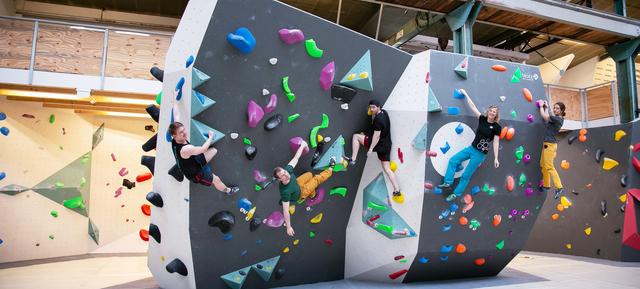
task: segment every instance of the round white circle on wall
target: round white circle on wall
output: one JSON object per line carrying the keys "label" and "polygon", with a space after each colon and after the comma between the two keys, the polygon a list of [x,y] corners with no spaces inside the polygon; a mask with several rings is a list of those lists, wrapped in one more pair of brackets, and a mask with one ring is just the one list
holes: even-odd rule
{"label": "round white circle on wall", "polygon": [[[466,147],[470,146],[475,136],[474,130],[464,123],[460,122],[450,122],[439,128],[433,136],[429,150],[437,152],[437,156],[433,157],[429,157],[433,167],[443,178],[446,172],[449,159],[454,155]],[[469,160],[462,162],[463,169],[455,174],[455,178],[460,178],[469,161]],[[448,143],[450,148],[447,152],[443,154],[441,148],[446,147]],[[463,129],[460,135],[455,131],[459,124]]]}

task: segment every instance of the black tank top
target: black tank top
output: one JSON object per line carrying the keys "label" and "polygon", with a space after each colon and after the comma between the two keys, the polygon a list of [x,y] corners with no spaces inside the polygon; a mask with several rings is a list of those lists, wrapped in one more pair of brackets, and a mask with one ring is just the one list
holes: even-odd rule
{"label": "black tank top", "polygon": [[193,180],[198,173],[202,170],[203,166],[199,160],[204,158],[204,154],[197,155],[193,155],[186,159],[182,158],[180,154],[181,149],[186,145],[190,144],[187,140],[187,144],[180,144],[172,140],[172,145],[174,156],[179,167],[182,172],[188,179]]}

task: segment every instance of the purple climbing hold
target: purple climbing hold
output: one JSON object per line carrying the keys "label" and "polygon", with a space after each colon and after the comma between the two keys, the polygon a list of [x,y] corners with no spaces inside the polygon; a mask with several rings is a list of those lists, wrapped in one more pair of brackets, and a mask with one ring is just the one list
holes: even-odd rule
{"label": "purple climbing hold", "polygon": [[271,213],[267,218],[263,220],[263,223],[270,227],[275,228],[281,227],[284,223],[284,217],[282,213],[278,210]]}
{"label": "purple climbing hold", "polygon": [[258,170],[254,170],[253,175],[255,181],[259,183],[263,182],[267,180],[267,178],[263,173]]}
{"label": "purple climbing hold", "polygon": [[531,161],[531,155],[529,154],[525,154],[523,158],[524,163],[527,164]]}
{"label": "purple climbing hold", "polygon": [[248,105],[247,109],[248,121],[248,125],[253,128],[255,128],[260,121],[261,121],[265,114],[263,109],[256,103],[252,100],[251,100]]}
{"label": "purple climbing hold", "polygon": [[321,71],[320,78],[319,77],[320,84],[323,90],[328,90],[332,86],[334,78],[335,72],[335,65],[334,61],[332,61],[326,65]]}
{"label": "purple climbing hold", "polygon": [[463,126],[462,126],[460,122],[457,127],[456,125],[455,131],[457,134],[461,134],[464,130]]}
{"label": "purple climbing hold", "polygon": [[0,128],[0,133],[5,136],[8,136],[10,132],[9,128],[5,127],[1,127],[3,128]]}
{"label": "purple climbing hold", "polygon": [[264,110],[265,113],[269,113],[276,109],[277,103],[277,96],[276,94],[272,94],[269,101],[265,107]]}
{"label": "purple climbing hold", "polygon": [[441,152],[444,154],[446,154],[449,150],[451,148],[448,142],[447,141],[444,147],[440,147]]}
{"label": "purple climbing hold", "polygon": [[305,37],[302,31],[298,29],[280,29],[278,32],[280,39],[287,44],[295,44],[304,41]]}
{"label": "purple climbing hold", "polygon": [[[294,137],[290,139],[289,140],[289,146],[292,151],[296,152],[302,143],[307,143],[300,137]],[[305,155],[309,153],[309,149],[308,145],[303,150],[302,155]]]}
{"label": "purple climbing hold", "polygon": [[533,190],[531,186],[528,186],[525,190],[525,195],[528,197],[532,195],[533,194]]}
{"label": "purple climbing hold", "polygon": [[453,107],[448,107],[447,109],[447,113],[450,115],[458,115],[459,113],[460,112],[458,107],[452,106]]}
{"label": "purple climbing hold", "polygon": [[544,101],[542,100],[537,100],[536,103],[536,107],[539,108],[543,105]]}
{"label": "purple climbing hold", "polygon": [[324,199],[326,194],[326,192],[324,188],[318,188],[316,194],[316,196],[312,198],[307,198],[306,201],[306,206],[310,207],[313,206],[320,204]]}
{"label": "purple climbing hold", "polygon": [[527,120],[529,123],[533,123],[534,121],[534,116],[532,114],[528,114],[527,116]]}
{"label": "purple climbing hold", "polygon": [[248,28],[242,27],[231,33],[227,34],[227,41],[241,52],[247,54],[252,52],[256,45],[256,40]]}

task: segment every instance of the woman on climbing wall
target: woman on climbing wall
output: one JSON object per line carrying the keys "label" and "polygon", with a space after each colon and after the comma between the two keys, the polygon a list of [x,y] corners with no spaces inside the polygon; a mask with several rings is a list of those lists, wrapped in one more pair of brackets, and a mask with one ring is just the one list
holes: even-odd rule
{"label": "woman on climbing wall", "polygon": [[489,145],[493,140],[494,162],[494,167],[498,168],[500,163],[498,159],[499,149],[499,138],[501,127],[499,124],[499,108],[494,105],[489,106],[485,113],[481,114],[470,97],[463,88],[458,91],[465,96],[466,102],[469,108],[478,119],[478,125],[475,133],[475,137],[471,145],[465,148],[453,156],[449,161],[443,183],[438,187],[443,188],[449,188],[454,183],[454,176],[459,165],[466,160],[470,160],[466,167],[454,192],[455,196],[461,196],[464,192],[473,174],[485,159],[489,149]]}
{"label": "woman on climbing wall", "polygon": [[563,125],[566,107],[564,103],[560,102],[555,103],[553,107],[553,115],[550,115],[548,101],[542,101],[542,103],[539,107],[540,114],[544,121],[545,127],[545,131],[541,156],[540,163],[543,179],[542,189],[546,190],[550,189],[552,179],[556,189],[554,198],[558,199],[560,195],[564,193],[564,189],[558,173],[555,168],[553,163],[556,156],[557,148],[557,141],[556,136]]}

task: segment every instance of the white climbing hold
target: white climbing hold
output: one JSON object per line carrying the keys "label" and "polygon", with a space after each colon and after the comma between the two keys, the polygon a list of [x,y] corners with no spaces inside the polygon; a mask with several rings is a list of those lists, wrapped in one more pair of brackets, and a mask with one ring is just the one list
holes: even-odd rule
{"label": "white climbing hold", "polygon": [[350,109],[349,108],[348,103],[344,103],[340,105],[341,109],[346,110]]}
{"label": "white climbing hold", "polygon": [[270,57],[269,62],[271,65],[276,65],[278,61],[278,59],[276,58],[271,58]]}
{"label": "white climbing hold", "polygon": [[502,102],[504,102],[506,100],[506,96],[501,96],[499,97]]}
{"label": "white climbing hold", "polygon": [[230,135],[231,139],[235,139],[234,140],[238,138],[239,136],[239,134],[237,133],[231,133]]}
{"label": "white climbing hold", "polygon": [[262,95],[265,96],[269,94],[269,91],[266,89],[262,89]]}
{"label": "white climbing hold", "polygon": [[327,137],[329,136],[325,137],[324,138],[324,142],[327,143],[331,141],[331,137]]}

